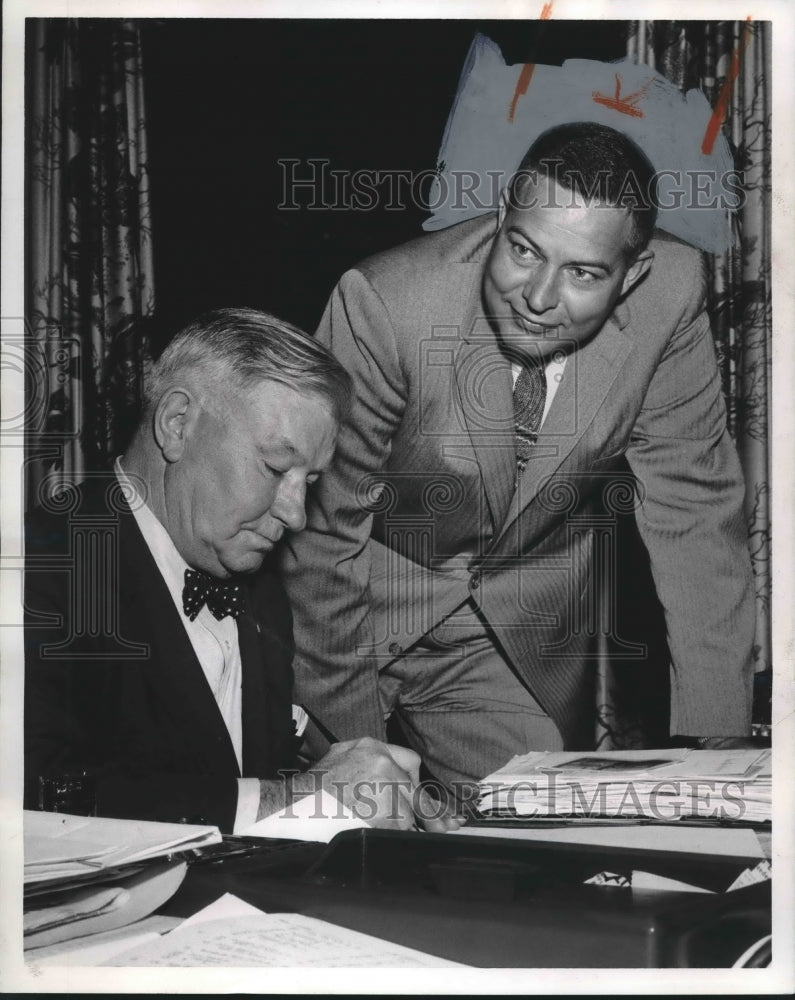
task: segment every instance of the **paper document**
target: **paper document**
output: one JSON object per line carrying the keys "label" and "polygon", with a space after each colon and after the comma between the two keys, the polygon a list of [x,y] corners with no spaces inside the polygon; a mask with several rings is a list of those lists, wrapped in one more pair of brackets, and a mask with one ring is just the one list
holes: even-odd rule
{"label": "paper document", "polygon": [[80,967],[96,966],[108,961],[116,955],[150,941],[157,941],[161,934],[172,929],[181,922],[179,918],[156,915],[145,918],[125,927],[77,938],[25,952],[26,963],[33,968],[41,966]]}
{"label": "paper document", "polygon": [[688,816],[719,821],[770,822],[772,814],[771,750],[686,750],[612,751],[596,753],[558,752],[535,752],[517,756],[481,782],[477,810],[483,817],[509,817],[582,816],[591,817],[642,817],[669,823]]}
{"label": "paper document", "polygon": [[358,818],[334,796],[320,788],[316,793],[307,796],[274,814],[261,820],[242,832],[243,836],[257,836],[271,838],[281,838],[328,843],[336,834],[344,831],[370,827],[368,823]]}
{"label": "paper document", "polygon": [[217,827],[80,816],[26,810],[23,815],[24,831],[24,879],[26,884],[44,880],[69,878],[185,850],[220,842],[222,838]]}
{"label": "paper document", "polygon": [[519,840],[573,844],[588,844],[617,849],[632,848],[646,851],[679,852],[742,858],[764,858],[764,852],[754,830],[745,827],[679,826],[672,824],[590,826],[583,824],[546,829],[514,827],[464,827],[448,832],[447,836],[483,836]]}
{"label": "paper document", "polygon": [[94,886],[38,896],[25,900],[23,917],[24,947],[26,951],[123,927],[141,920],[151,914],[173,896],[183,881],[187,867],[185,863],[174,864],[164,861],[153,863],[139,870],[133,866],[131,875],[123,871],[108,874],[107,881]]}
{"label": "paper document", "polygon": [[179,930],[182,931],[195,925],[215,920],[224,920],[243,916],[262,915],[264,911],[230,893],[224,893],[220,898],[179,923]]}
{"label": "paper document", "polygon": [[772,880],[772,867],[769,860],[765,859],[757,864],[754,868],[748,868],[743,871],[728,888],[727,891],[733,891],[757,883]]}
{"label": "paper document", "polygon": [[460,965],[455,963],[313,918],[296,914],[266,914],[247,905],[235,897],[227,895],[207,909],[212,911],[213,920],[202,912],[155,942],[150,942],[117,956],[106,964],[119,967],[164,966],[189,967],[372,967],[415,968]]}
{"label": "paper document", "polygon": [[684,892],[715,895],[715,891],[678,880],[639,870],[633,870],[631,877],[631,889],[636,890],[644,890]]}
{"label": "paper document", "polygon": [[68,896],[57,904],[25,912],[23,916],[23,934],[28,935],[109,913],[122,907],[130,900],[129,892],[119,886],[80,890]]}

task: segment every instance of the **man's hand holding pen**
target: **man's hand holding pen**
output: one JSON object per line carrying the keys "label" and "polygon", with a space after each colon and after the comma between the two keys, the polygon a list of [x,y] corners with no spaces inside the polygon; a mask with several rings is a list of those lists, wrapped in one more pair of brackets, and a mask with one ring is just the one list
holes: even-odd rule
{"label": "man's hand holding pen", "polygon": [[[445,832],[460,827],[463,823],[446,800],[435,798],[419,780],[420,758],[415,752],[407,748],[366,737],[333,744],[325,755],[308,770],[291,776],[284,790],[281,806],[323,789],[334,796],[356,816],[375,827],[404,830],[421,828],[430,832]],[[279,801],[273,797],[273,782],[262,782],[259,819],[280,807]]]}

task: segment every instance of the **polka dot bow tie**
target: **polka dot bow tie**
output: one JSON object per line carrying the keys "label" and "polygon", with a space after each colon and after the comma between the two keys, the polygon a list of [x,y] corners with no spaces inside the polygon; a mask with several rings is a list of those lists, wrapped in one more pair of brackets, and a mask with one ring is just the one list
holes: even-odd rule
{"label": "polka dot bow tie", "polygon": [[182,596],[184,613],[193,622],[205,604],[217,620],[221,620],[228,615],[237,618],[244,610],[241,585],[236,583],[217,579],[204,572],[185,569],[185,583]]}

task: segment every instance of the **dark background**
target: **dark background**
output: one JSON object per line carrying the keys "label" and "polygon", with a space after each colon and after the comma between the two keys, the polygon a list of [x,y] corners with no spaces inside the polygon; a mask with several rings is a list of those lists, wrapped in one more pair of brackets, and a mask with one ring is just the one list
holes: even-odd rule
{"label": "dark background", "polygon": [[[531,21],[257,20],[173,19],[142,21],[151,180],[157,313],[166,330],[208,307],[244,305],[265,309],[313,331],[338,276],[366,255],[419,235],[426,213],[419,206],[390,211],[381,204],[372,209],[307,209],[311,193],[298,193],[299,211],[280,210],[283,172],[278,159],[327,159],[332,170],[422,171],[435,169],[444,128],[467,52],[477,30],[497,41],[508,63],[534,61],[558,65],[568,58],[616,59],[625,55],[625,21]],[[310,166],[302,162],[295,175],[309,176]]]}

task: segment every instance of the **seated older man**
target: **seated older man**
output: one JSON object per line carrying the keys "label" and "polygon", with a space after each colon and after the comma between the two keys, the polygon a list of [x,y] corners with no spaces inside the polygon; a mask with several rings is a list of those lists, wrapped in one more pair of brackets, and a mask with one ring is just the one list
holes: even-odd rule
{"label": "seated older man", "polygon": [[306,492],[332,461],[339,415],[347,404],[349,379],[339,364],[324,348],[293,327],[252,309],[225,309],[206,314],[178,333],[154,366],[142,417],[130,446],[111,473],[93,477],[46,502],[27,522],[25,749],[27,806],[36,807],[41,779],[85,775],[99,815],[214,823],[225,831],[238,831],[321,785],[355,807],[360,783],[366,783],[364,804],[380,826],[412,827],[419,816],[431,830],[457,825],[417,787],[417,757],[408,751],[365,738],[337,744],[307,772],[295,774],[298,745],[292,709],[292,627],[289,603],[267,557],[284,533],[303,529]]}

